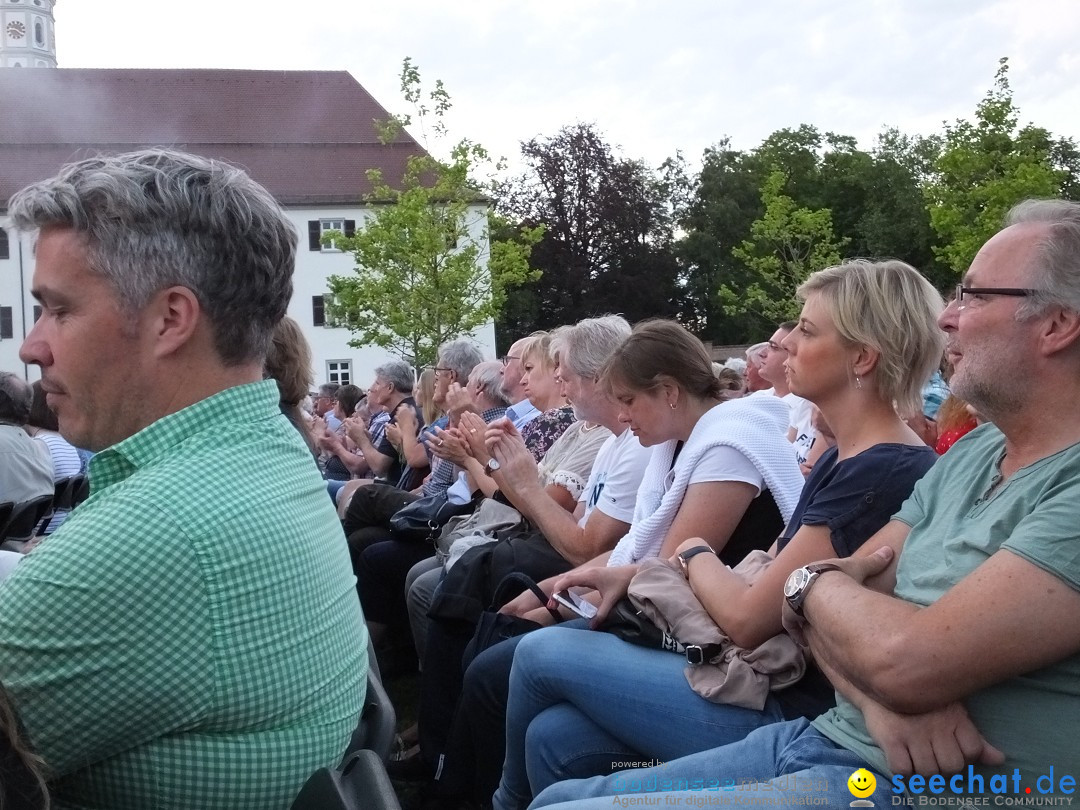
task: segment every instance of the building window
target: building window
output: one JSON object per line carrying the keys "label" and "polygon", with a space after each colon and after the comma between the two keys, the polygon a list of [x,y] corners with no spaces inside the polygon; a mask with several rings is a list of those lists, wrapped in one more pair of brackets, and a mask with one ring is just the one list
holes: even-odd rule
{"label": "building window", "polygon": [[339,252],[332,242],[324,246],[322,239],[324,234],[330,231],[342,232],[347,237],[352,237],[355,233],[355,220],[339,218],[329,218],[309,221],[309,250],[313,251],[334,252]]}
{"label": "building window", "polygon": [[44,28],[41,22],[36,22],[34,26],[35,38],[35,44],[39,47],[44,47],[45,45]]}
{"label": "building window", "polygon": [[329,360],[327,363],[327,381],[330,383],[336,383],[340,385],[346,385],[351,384],[351,360]]}
{"label": "building window", "polygon": [[337,252],[339,251],[333,239],[327,241],[323,241],[323,237],[331,231],[340,233],[344,231],[344,220],[320,220],[320,228],[321,232],[320,237],[321,249],[325,252]]}
{"label": "building window", "polygon": [[313,326],[326,326],[325,307],[325,295],[316,295],[312,296],[313,322]]}
{"label": "building window", "polygon": [[12,339],[14,335],[13,328],[13,308],[9,306],[4,307],[0,306],[0,339]]}
{"label": "building window", "polygon": [[10,258],[9,242],[7,233],[4,229],[0,228],[0,259],[6,259]]}

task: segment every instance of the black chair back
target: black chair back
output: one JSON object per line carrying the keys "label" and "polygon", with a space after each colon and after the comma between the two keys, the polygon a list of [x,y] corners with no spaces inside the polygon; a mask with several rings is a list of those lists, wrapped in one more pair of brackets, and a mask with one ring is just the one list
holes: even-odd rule
{"label": "black chair back", "polygon": [[373,750],[361,750],[352,755],[340,769],[323,768],[315,772],[308,780],[292,804],[290,810],[400,810],[400,805],[385,769],[384,763]]}
{"label": "black chair back", "polygon": [[352,754],[362,749],[373,750],[383,762],[387,760],[393,747],[396,734],[396,715],[392,704],[378,676],[369,670],[364,704],[357,727],[354,731],[343,760],[347,761]]}
{"label": "black chair back", "polygon": [[47,494],[31,500],[15,504],[11,514],[0,534],[0,542],[13,541],[21,541],[29,539],[44,516],[50,512],[53,500],[53,495]]}
{"label": "black chair back", "polygon": [[90,484],[88,475],[84,474],[74,477],[70,491],[70,508],[74,508],[86,500],[90,492]]}

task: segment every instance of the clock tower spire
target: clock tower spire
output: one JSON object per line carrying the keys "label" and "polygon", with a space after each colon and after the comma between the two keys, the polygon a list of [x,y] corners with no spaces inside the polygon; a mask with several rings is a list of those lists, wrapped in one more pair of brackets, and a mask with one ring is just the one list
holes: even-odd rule
{"label": "clock tower spire", "polygon": [[57,67],[54,33],[54,21],[53,8],[56,0],[0,0],[0,67]]}

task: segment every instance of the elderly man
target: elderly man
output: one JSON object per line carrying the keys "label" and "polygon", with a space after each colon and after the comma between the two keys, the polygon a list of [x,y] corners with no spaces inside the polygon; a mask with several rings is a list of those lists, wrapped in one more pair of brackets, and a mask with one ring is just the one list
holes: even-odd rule
{"label": "elderly man", "polygon": [[512,404],[507,408],[506,417],[518,431],[541,413],[529,400],[524,393],[522,355],[526,341],[522,339],[512,344],[508,352],[502,359],[501,382],[503,396]]}
{"label": "elderly man", "polygon": [[[388,415],[386,425],[396,424],[399,410],[408,409],[412,411],[418,424],[422,417],[412,395],[415,379],[413,370],[409,364],[399,360],[391,360],[375,369],[375,379],[369,387],[367,397],[370,408],[380,410]],[[397,450],[385,435],[385,424],[374,442],[368,431],[368,426],[358,417],[353,417],[346,421],[346,432],[376,477],[395,484],[400,478],[403,468]]]}
{"label": "elderly man", "polygon": [[[448,488],[454,479],[454,465],[434,459],[431,468],[431,474],[418,490],[406,491],[386,482],[357,488],[344,508],[343,522],[355,563],[362,552],[369,544],[387,539],[389,521],[395,512],[418,498],[440,494]],[[484,359],[477,345],[464,338],[444,343],[440,348],[436,371],[435,401],[442,408],[446,408],[446,397],[452,383],[466,381],[475,366]],[[412,424],[418,429],[420,417],[416,416]]]}
{"label": "elderly man", "polygon": [[315,416],[322,417],[330,431],[337,431],[342,423],[334,413],[334,407],[338,391],[341,386],[337,383],[325,383],[320,385],[317,394],[313,399],[313,411]]}
{"label": "elderly man", "polygon": [[761,376],[760,369],[765,358],[765,354],[768,348],[768,342],[759,342],[746,349],[745,353],[746,359],[746,367],[745,374],[748,393],[754,393],[770,388],[770,383]]}
{"label": "elderly man", "polygon": [[781,344],[783,340],[796,326],[796,322],[788,321],[780,324],[765,346],[757,370],[760,377],[771,384],[772,388],[759,391],[757,395],[774,395],[784,400],[791,410],[788,439],[793,443],[797,459],[800,465],[806,464],[817,434],[812,425],[813,405],[809,401],[790,392],[784,365],[787,358],[787,352]]}
{"label": "elderly man", "polygon": [[163,149],[81,161],[15,195],[8,210],[17,228],[39,231],[32,291],[43,311],[20,351],[23,362],[40,365],[43,386],[65,439],[97,452],[90,465],[91,496],[0,585],[0,671],[36,749],[46,762],[57,806],[86,808],[286,808],[312,770],[339,762],[360,714],[367,668],[365,631],[342,533],[309,450],[279,409],[276,384],[261,377],[266,349],[291,295],[297,234],[271,196],[242,172],[224,164]]}
{"label": "elderly man", "polygon": [[[655,790],[677,791],[700,779],[702,786],[756,782],[737,794],[744,803],[765,800],[798,805],[818,799],[833,807],[848,806],[853,796],[878,808],[923,800],[946,806],[1064,803],[1076,794],[1080,750],[1080,535],[1075,508],[1080,499],[1080,412],[1060,406],[1080,397],[1080,203],[1032,200],[1014,208],[1004,229],[982,246],[940,321],[949,337],[947,350],[954,365],[953,390],[990,421],[959,441],[923,479],[897,515],[851,559],[815,564],[793,572],[786,588],[790,624],[797,628],[800,614],[815,658],[839,692],[838,706],[813,722],[780,723],[754,732],[742,742],[664,764],[663,769],[628,772],[602,779],[560,783],[541,793],[535,807],[571,800],[574,807],[611,807],[612,795]],[[666,794],[666,806],[700,803],[701,791]]]}
{"label": "elderly man", "polygon": [[[409,631],[404,588],[406,576],[411,568],[421,560],[435,556],[435,546],[430,543],[394,539],[388,532],[382,541],[369,544],[356,558],[355,568],[361,600],[374,640],[380,640],[386,629],[392,627],[403,637],[407,637]],[[500,364],[497,360],[476,364],[470,374],[463,392],[486,422],[502,417],[507,405],[500,388]],[[436,438],[433,443],[445,442],[444,438]],[[441,430],[439,435],[450,436]]]}
{"label": "elderly man", "polygon": [[46,447],[30,438],[25,429],[29,416],[33,397],[31,386],[11,372],[0,372],[0,502],[20,503],[54,492],[51,460]]}

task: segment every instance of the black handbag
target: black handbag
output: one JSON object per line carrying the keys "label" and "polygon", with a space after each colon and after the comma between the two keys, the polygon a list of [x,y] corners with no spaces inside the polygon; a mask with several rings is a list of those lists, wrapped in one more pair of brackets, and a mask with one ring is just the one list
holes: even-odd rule
{"label": "black handbag", "polygon": [[552,615],[557,623],[562,621],[562,616],[558,611],[547,606],[548,598],[533,579],[519,572],[512,572],[505,575],[497,587],[493,598],[487,609],[480,615],[473,637],[468,645],[463,663],[463,671],[475,656],[492,646],[507,639],[539,629],[544,626],[531,620],[498,612],[500,608],[513,597],[509,595],[513,587],[522,585],[531,591]]}
{"label": "black handbag", "polygon": [[615,606],[599,629],[613,634],[625,641],[640,646],[683,654],[686,648],[673,636],[657,627],[653,621],[634,606],[628,597],[623,597]]}
{"label": "black handbag", "polygon": [[449,501],[447,496],[444,492],[420,498],[402,507],[390,517],[389,526],[396,539],[407,540],[415,540],[436,539],[445,523],[453,517],[472,512],[476,505],[475,500],[462,504],[456,504]]}

